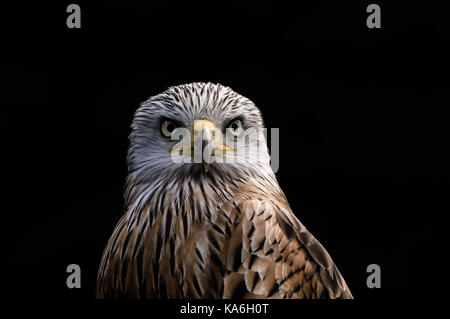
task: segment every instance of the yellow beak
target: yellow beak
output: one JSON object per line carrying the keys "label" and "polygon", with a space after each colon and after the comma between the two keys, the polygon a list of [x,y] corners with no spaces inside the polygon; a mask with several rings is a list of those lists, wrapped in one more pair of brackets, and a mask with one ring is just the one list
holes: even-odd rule
{"label": "yellow beak", "polygon": [[180,146],[171,150],[171,153],[180,152],[180,151],[187,152],[187,151],[192,152],[196,148],[203,150],[207,147],[211,145],[213,154],[215,150],[221,151],[230,150],[232,149],[223,144],[223,140],[221,132],[217,130],[216,125],[212,122],[208,120],[204,119],[199,119],[194,121],[192,132],[190,138],[186,139],[184,143]]}

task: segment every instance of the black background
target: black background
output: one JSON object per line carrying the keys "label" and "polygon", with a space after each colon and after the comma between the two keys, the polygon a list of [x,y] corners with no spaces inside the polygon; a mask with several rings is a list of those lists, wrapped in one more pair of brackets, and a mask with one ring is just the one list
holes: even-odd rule
{"label": "black background", "polygon": [[[366,28],[366,7],[371,2],[316,1],[294,6],[258,1],[242,3],[190,3],[136,4],[105,1],[96,4],[78,1],[81,7],[82,28],[69,30],[66,26],[66,2],[55,5],[32,4],[2,5],[0,70],[2,78],[0,101],[2,164],[1,257],[0,298],[94,298],[96,273],[103,248],[122,212],[122,191],[126,173],[125,161],[130,121],[139,103],[170,86],[196,81],[219,82],[252,99],[263,112],[266,126],[280,128],[280,167],[277,177],[297,216],[329,251],[356,298],[448,297],[446,216],[449,212],[448,97],[449,50],[444,8],[431,4],[393,3],[378,2],[382,11],[382,29]],[[374,262],[382,268],[382,288],[370,290],[366,285],[366,267]],[[66,288],[66,267],[74,262],[82,268],[82,289]]]}

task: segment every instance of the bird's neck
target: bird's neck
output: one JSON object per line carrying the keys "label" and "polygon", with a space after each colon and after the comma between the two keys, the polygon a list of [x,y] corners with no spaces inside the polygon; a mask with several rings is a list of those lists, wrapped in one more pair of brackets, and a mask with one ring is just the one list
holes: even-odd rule
{"label": "bird's neck", "polygon": [[216,209],[226,202],[236,202],[257,197],[263,197],[269,200],[272,198],[277,200],[285,198],[272,172],[261,174],[261,170],[226,174],[212,169],[205,173],[183,177],[168,176],[167,178],[143,183],[136,183],[132,175],[128,175],[125,191],[126,214],[131,224],[136,221],[146,218],[153,221],[166,214],[171,214],[175,216],[184,216],[189,223],[208,221],[214,223]]}

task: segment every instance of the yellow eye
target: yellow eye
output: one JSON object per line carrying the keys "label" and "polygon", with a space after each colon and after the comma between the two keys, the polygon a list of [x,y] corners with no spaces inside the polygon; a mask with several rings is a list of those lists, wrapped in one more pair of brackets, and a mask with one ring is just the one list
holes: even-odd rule
{"label": "yellow eye", "polygon": [[167,137],[171,137],[171,136],[173,132],[177,127],[176,123],[172,121],[168,120],[165,120],[161,125],[161,132],[163,136]]}
{"label": "yellow eye", "polygon": [[233,120],[228,127],[228,130],[232,135],[237,136],[241,135],[244,130],[243,131],[243,126],[241,121],[239,120]]}

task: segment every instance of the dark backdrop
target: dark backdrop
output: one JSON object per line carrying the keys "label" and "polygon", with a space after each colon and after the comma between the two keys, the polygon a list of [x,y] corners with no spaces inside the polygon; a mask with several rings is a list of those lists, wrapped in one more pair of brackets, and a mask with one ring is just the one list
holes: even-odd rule
{"label": "dark backdrop", "polygon": [[[432,4],[391,3],[377,2],[382,8],[382,29],[370,31],[365,24],[367,2],[316,1],[294,7],[261,1],[238,3],[133,4],[105,1],[95,6],[85,1],[75,1],[81,6],[82,29],[66,29],[66,5],[19,4],[12,7],[2,5],[1,54],[1,134],[2,146],[1,275],[0,298],[94,298],[95,278],[103,247],[122,213],[122,190],[126,173],[125,160],[130,121],[139,103],[170,86],[196,81],[219,82],[252,99],[263,112],[266,126],[281,128],[280,167],[277,177],[295,213],[328,250],[356,298],[440,297],[448,294],[448,281],[445,260],[447,236],[446,215],[449,211],[448,100],[448,34],[445,28],[445,10]],[[82,289],[66,289],[66,265],[78,263],[82,270]],[[366,267],[374,262],[382,268],[382,288],[371,290],[366,287]]]}

